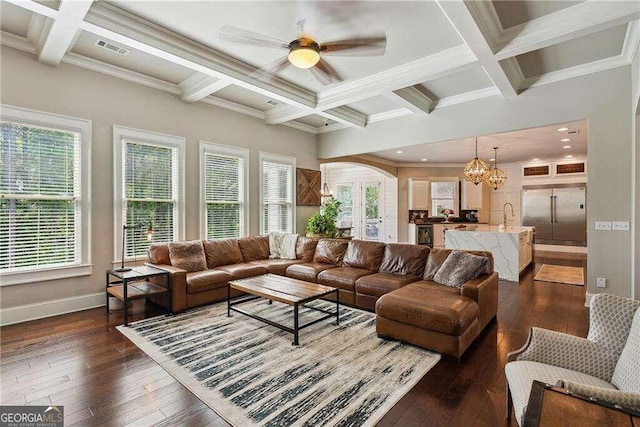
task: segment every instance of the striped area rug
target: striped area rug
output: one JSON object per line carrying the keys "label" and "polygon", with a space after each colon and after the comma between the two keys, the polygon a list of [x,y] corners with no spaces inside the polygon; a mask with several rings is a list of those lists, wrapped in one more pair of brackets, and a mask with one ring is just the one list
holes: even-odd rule
{"label": "striped area rug", "polygon": [[[234,426],[322,426],[372,426],[439,361],[441,355],[401,343],[379,339],[375,332],[375,314],[341,306],[341,325],[336,327],[332,318],[300,331],[300,347],[292,346],[292,335],[238,313],[226,317],[226,302],[193,310],[171,317],[160,316],[118,327],[120,331],[223,418]],[[292,308],[283,304],[257,300],[243,305],[244,309],[278,322],[293,324]],[[301,307],[301,325],[321,314]],[[328,309],[335,309],[335,304],[323,301],[313,302]]]}

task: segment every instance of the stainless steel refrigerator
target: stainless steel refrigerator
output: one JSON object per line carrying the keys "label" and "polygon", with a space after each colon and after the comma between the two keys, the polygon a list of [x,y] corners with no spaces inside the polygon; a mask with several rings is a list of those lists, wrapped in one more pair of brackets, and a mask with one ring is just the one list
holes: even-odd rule
{"label": "stainless steel refrigerator", "polygon": [[565,184],[551,186],[529,186],[523,187],[522,207],[523,218],[522,222],[523,226],[535,226],[535,243],[565,245],[586,246],[586,184]]}

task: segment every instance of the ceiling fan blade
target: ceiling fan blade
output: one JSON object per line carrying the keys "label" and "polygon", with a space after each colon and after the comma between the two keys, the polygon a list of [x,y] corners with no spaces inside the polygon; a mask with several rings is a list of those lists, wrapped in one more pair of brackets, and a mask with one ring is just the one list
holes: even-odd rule
{"label": "ceiling fan blade", "polygon": [[326,85],[343,80],[334,68],[330,66],[327,62],[322,59],[320,59],[318,63],[313,67],[310,68],[310,70],[315,77],[324,85]]}
{"label": "ceiling fan blade", "polygon": [[279,72],[290,64],[287,56],[283,57],[271,62],[263,67],[249,74],[250,77],[263,81],[267,81],[271,79]]}
{"label": "ceiling fan blade", "polygon": [[273,48],[283,48],[288,49],[288,43],[273,37],[235,27],[229,25],[225,25],[220,28],[219,37],[222,40],[238,43]]}
{"label": "ceiling fan blade", "polygon": [[321,45],[321,52],[326,55],[345,56],[380,56],[385,54],[386,46],[386,35],[380,35],[382,36],[356,38],[323,43]]}

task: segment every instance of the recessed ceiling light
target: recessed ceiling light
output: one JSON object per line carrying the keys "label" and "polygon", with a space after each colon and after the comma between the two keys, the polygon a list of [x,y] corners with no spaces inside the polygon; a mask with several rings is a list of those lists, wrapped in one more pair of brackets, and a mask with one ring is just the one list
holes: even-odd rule
{"label": "recessed ceiling light", "polygon": [[396,151],[397,154],[401,154],[404,152],[401,150]]}
{"label": "recessed ceiling light", "polygon": [[533,158],[532,161],[539,161],[539,158]]}
{"label": "recessed ceiling light", "polygon": [[568,155],[564,157],[567,158],[569,159],[574,157],[572,156],[574,155]]}
{"label": "recessed ceiling light", "polygon": [[490,158],[489,161],[495,161],[495,158]]}
{"label": "recessed ceiling light", "polygon": [[561,148],[568,149],[573,147],[570,145],[566,145]]}
{"label": "recessed ceiling light", "polygon": [[427,160],[428,159],[424,158],[420,160],[423,162],[426,162]]}
{"label": "recessed ceiling light", "polygon": [[560,132],[568,131],[568,128],[566,127],[562,127],[556,130]]}
{"label": "recessed ceiling light", "polygon": [[560,142],[568,142],[572,140],[569,138],[564,138],[560,140],[562,141]]}

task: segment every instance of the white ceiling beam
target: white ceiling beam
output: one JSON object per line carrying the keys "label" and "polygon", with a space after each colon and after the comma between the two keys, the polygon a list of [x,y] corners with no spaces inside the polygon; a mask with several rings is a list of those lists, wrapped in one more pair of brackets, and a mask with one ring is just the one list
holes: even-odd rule
{"label": "white ceiling beam", "polygon": [[315,103],[315,95],[311,92],[282,80],[277,80],[268,83],[247,76],[256,69],[243,62],[156,25],[107,3],[98,3],[90,11],[81,25],[81,29],[192,70],[219,79],[226,80],[233,84],[290,105],[301,107],[313,107]]}
{"label": "white ceiling beam", "polygon": [[596,1],[590,0],[575,5],[504,30],[499,38],[495,55],[498,60],[502,60],[601,31],[640,19],[640,1]]}
{"label": "white ceiling beam", "polygon": [[218,91],[223,89],[231,84],[229,81],[219,79],[200,73],[195,73],[178,84],[181,90],[181,98],[183,101],[191,103],[196,102]]}
{"label": "white ceiling beam", "polygon": [[406,108],[415,114],[423,115],[428,114],[432,111],[437,101],[435,97],[430,97],[422,91],[414,86],[408,87],[389,92],[387,95],[388,98],[402,107]]}
{"label": "white ceiling beam", "polygon": [[62,0],[56,17],[53,23],[49,28],[38,57],[38,61],[46,65],[55,66],[59,65],[63,57],[74,43],[76,35],[84,18],[92,5],[92,1],[88,0]]}
{"label": "white ceiling beam", "polygon": [[439,0],[438,5],[461,37],[475,55],[487,74],[504,97],[513,97],[517,95],[517,90],[520,84],[518,73],[513,71],[519,68],[518,63],[510,63],[504,68],[494,56],[492,45],[494,36],[499,24],[490,19],[491,15],[484,9],[493,7],[490,2],[472,2],[466,3],[462,0]]}
{"label": "white ceiling beam", "polygon": [[384,95],[389,92],[449,75],[468,69],[477,63],[476,57],[466,45],[459,45],[414,61],[379,72],[357,80],[348,82],[334,86],[317,94],[317,109],[325,110],[348,104],[379,95]]}
{"label": "white ceiling beam", "polygon": [[319,115],[350,127],[363,128],[367,125],[367,118],[364,114],[345,106],[344,106],[324,111],[319,110],[315,113]]}

